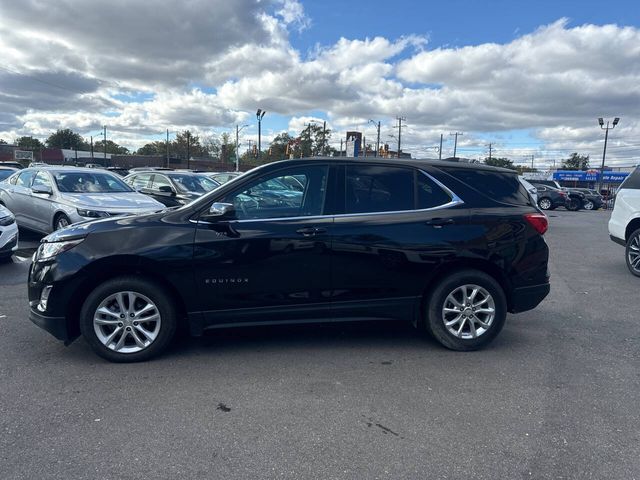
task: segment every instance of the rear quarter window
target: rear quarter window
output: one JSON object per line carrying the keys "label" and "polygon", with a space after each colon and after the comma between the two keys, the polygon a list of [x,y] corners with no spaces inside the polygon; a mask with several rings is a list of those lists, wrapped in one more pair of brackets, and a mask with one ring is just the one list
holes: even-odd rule
{"label": "rear quarter window", "polygon": [[460,168],[443,168],[442,170],[451,175],[468,186],[497,202],[515,205],[531,205],[530,197],[526,189],[518,179],[516,172],[512,174],[487,170]]}
{"label": "rear quarter window", "polygon": [[622,183],[619,188],[620,190],[625,189],[640,189],[640,168],[636,168]]}

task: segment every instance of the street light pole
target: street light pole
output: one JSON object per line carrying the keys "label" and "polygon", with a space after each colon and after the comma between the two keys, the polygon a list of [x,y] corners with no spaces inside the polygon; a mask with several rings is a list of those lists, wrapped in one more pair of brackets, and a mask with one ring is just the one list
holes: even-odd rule
{"label": "street light pole", "polygon": [[106,125],[103,126],[104,142],[104,166],[106,166],[107,145],[106,141],[107,143]]}
{"label": "street light pole", "polygon": [[606,122],[606,126],[604,126],[604,121],[601,116],[598,120],[601,129],[605,130],[605,138],[603,152],[601,167],[600,178],[600,184],[599,189],[602,190],[603,184],[605,163],[607,143],[608,139],[608,131],[615,128],[615,126],[619,123],[620,117],[615,117],[610,128],[609,121]]}
{"label": "street light pole", "polygon": [[261,159],[261,123],[262,119],[266,113],[267,112],[260,109],[258,109],[256,113],[258,124],[258,159]]}
{"label": "street light pole", "polygon": [[190,168],[190,132],[188,129],[186,133],[187,139],[187,170],[191,169]]}
{"label": "street light pole", "polygon": [[238,172],[239,170],[239,132],[246,127],[249,127],[246,124],[241,127],[238,126],[240,125],[236,125],[236,154],[235,171]]}

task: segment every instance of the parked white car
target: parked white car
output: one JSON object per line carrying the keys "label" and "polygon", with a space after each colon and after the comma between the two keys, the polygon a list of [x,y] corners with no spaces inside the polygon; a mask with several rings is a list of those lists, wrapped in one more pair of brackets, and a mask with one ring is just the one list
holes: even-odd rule
{"label": "parked white car", "polygon": [[637,167],[625,180],[621,185],[618,190],[615,201],[615,205],[608,224],[609,233],[611,240],[625,247],[625,254],[627,266],[632,274],[640,277],[640,167]]}
{"label": "parked white car", "polygon": [[146,195],[136,192],[119,177],[107,171],[96,169],[51,166],[22,169],[0,183],[0,203],[8,208],[15,216],[18,226],[44,233],[49,233],[74,223],[97,218],[146,213],[163,210],[165,206]]}
{"label": "parked white car", "polygon": [[18,248],[18,228],[13,214],[7,209],[0,204],[0,259],[4,259],[10,257]]}

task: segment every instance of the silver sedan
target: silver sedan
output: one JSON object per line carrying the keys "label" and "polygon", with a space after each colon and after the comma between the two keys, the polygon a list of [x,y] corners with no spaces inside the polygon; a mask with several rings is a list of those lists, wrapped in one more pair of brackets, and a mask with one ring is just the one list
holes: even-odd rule
{"label": "silver sedan", "polygon": [[0,205],[5,205],[15,216],[18,226],[45,233],[49,233],[73,223],[97,218],[154,212],[166,208],[162,204],[145,195],[136,192],[115,175],[106,171],[94,169],[67,167],[37,167],[20,170],[0,183]]}

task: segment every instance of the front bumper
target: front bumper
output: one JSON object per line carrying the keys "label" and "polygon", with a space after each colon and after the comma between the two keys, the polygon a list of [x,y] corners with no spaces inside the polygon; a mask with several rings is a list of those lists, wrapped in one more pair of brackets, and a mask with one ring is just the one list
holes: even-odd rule
{"label": "front bumper", "polygon": [[43,315],[39,312],[31,308],[29,316],[29,319],[35,324],[51,334],[56,338],[67,343],[73,340],[69,334],[65,317],[52,317]]}
{"label": "front bumper", "polygon": [[510,313],[517,313],[527,311],[534,308],[546,298],[550,291],[550,286],[549,282],[544,284],[524,287],[519,287],[514,289],[511,296],[510,309],[509,308]]}

